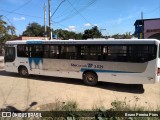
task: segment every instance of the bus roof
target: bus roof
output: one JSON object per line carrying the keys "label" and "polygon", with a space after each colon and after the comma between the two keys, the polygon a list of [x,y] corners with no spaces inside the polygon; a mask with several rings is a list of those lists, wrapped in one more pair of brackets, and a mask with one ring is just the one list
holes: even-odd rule
{"label": "bus roof", "polygon": [[7,41],[6,44],[155,44],[160,42],[159,40],[155,39],[90,39],[88,40],[19,40],[11,41]]}

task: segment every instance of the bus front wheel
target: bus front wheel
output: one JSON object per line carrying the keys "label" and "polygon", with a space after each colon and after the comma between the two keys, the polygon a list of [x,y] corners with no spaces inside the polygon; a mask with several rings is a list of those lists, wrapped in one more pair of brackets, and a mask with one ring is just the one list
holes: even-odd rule
{"label": "bus front wheel", "polygon": [[92,72],[87,72],[83,74],[83,80],[84,84],[91,86],[93,86],[97,84],[98,80],[98,78],[96,74]]}
{"label": "bus front wheel", "polygon": [[28,71],[26,67],[20,67],[19,70],[19,74],[24,77],[25,77],[29,76]]}

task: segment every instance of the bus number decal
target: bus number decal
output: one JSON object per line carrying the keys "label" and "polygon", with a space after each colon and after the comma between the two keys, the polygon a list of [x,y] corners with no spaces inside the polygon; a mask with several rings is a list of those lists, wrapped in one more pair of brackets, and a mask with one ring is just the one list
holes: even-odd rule
{"label": "bus number decal", "polygon": [[91,63],[86,64],[88,65],[88,68],[92,68],[93,64]]}
{"label": "bus number decal", "polygon": [[94,65],[94,68],[97,68],[102,69],[103,67],[103,65]]}
{"label": "bus number decal", "polygon": [[94,65],[91,63],[85,64],[83,65],[71,63],[71,66],[74,67],[81,67],[94,68],[103,69],[103,65]]}

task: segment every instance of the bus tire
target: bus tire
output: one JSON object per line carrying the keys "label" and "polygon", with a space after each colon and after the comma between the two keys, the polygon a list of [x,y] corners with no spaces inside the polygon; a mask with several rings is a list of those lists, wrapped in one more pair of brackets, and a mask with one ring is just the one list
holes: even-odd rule
{"label": "bus tire", "polygon": [[23,77],[28,77],[29,76],[28,71],[26,67],[22,66],[23,67],[20,67],[18,71],[19,71],[19,74]]}
{"label": "bus tire", "polygon": [[97,73],[91,72],[87,72],[83,74],[83,81],[85,85],[92,86],[96,85],[98,82],[98,78],[96,74]]}

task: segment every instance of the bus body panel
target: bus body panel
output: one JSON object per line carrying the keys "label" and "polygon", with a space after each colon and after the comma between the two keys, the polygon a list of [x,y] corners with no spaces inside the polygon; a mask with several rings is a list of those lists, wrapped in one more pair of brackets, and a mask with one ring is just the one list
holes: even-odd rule
{"label": "bus body panel", "polygon": [[[160,73],[158,76],[158,68],[160,68],[160,58],[159,59],[158,57],[156,68],[156,79],[157,81],[155,82],[159,83],[160,81]],[[159,55],[158,53],[159,58],[160,56]]]}
{"label": "bus body panel", "polygon": [[[96,73],[98,77],[98,81],[112,82],[114,83],[135,84],[146,84],[158,82],[160,78],[157,74],[157,65],[160,69],[160,59],[156,59],[149,61],[141,63],[123,62],[102,61],[82,60],[78,60],[58,59],[36,58],[29,57],[29,58],[22,57],[18,57],[16,53],[16,57],[14,61],[5,63],[5,70],[11,72],[18,72],[18,68],[21,66],[25,66],[27,69],[29,74],[43,75],[50,76],[64,77],[69,78],[73,78],[82,79],[83,77],[83,73],[86,71],[92,71]],[[7,42],[6,44],[8,45],[13,44],[16,50],[17,46],[16,44],[26,44],[25,41],[20,41],[16,42]],[[93,43],[95,44],[97,43],[106,44],[105,41],[85,41],[89,44]],[[158,46],[160,44],[156,41],[149,41],[148,45],[149,44],[154,44]],[[67,44],[79,44],[75,41],[67,41]],[[64,41],[57,41],[56,45],[57,44],[64,44]],[[115,40],[113,41],[108,41],[109,44],[117,43]],[[143,44],[143,42],[136,40],[136,42],[132,42],[133,43],[139,43]],[[44,40],[45,44],[49,44],[49,41],[45,41]],[[118,44],[121,44],[123,42],[118,41]],[[128,41],[127,40],[127,44],[131,43]],[[83,43],[84,45],[84,41],[82,41],[81,44]],[[54,40],[52,44],[55,43]],[[159,52],[156,53],[159,54]],[[158,52],[158,47],[157,50]],[[17,49],[16,52],[17,54]]]}
{"label": "bus body panel", "polygon": [[[26,58],[17,58],[14,63],[16,67],[13,67],[13,69],[7,69],[7,65],[6,68],[6,70],[12,72],[18,72],[18,67],[21,66],[25,66],[28,70],[29,74],[44,75],[49,76],[53,76],[71,78],[75,78],[82,79],[82,73],[88,70],[89,71],[94,71],[98,76],[98,80],[101,81],[111,82],[116,83],[135,84],[141,84],[154,83],[156,78],[155,77],[155,68],[152,64],[156,64],[156,60],[151,61],[144,63],[128,63],[118,62],[120,63],[114,62],[102,62],[96,61],[68,60],[48,59],[43,59],[43,63],[40,62],[37,66],[33,61],[30,65],[29,60],[26,60]],[[139,71],[134,71],[135,67],[140,68],[141,68],[142,72],[141,73],[139,69],[136,69]],[[102,68],[94,68],[98,66],[99,67],[104,67]],[[126,64],[131,64],[129,65]],[[130,71],[128,70],[131,69]],[[134,69],[133,67],[134,65]]]}

